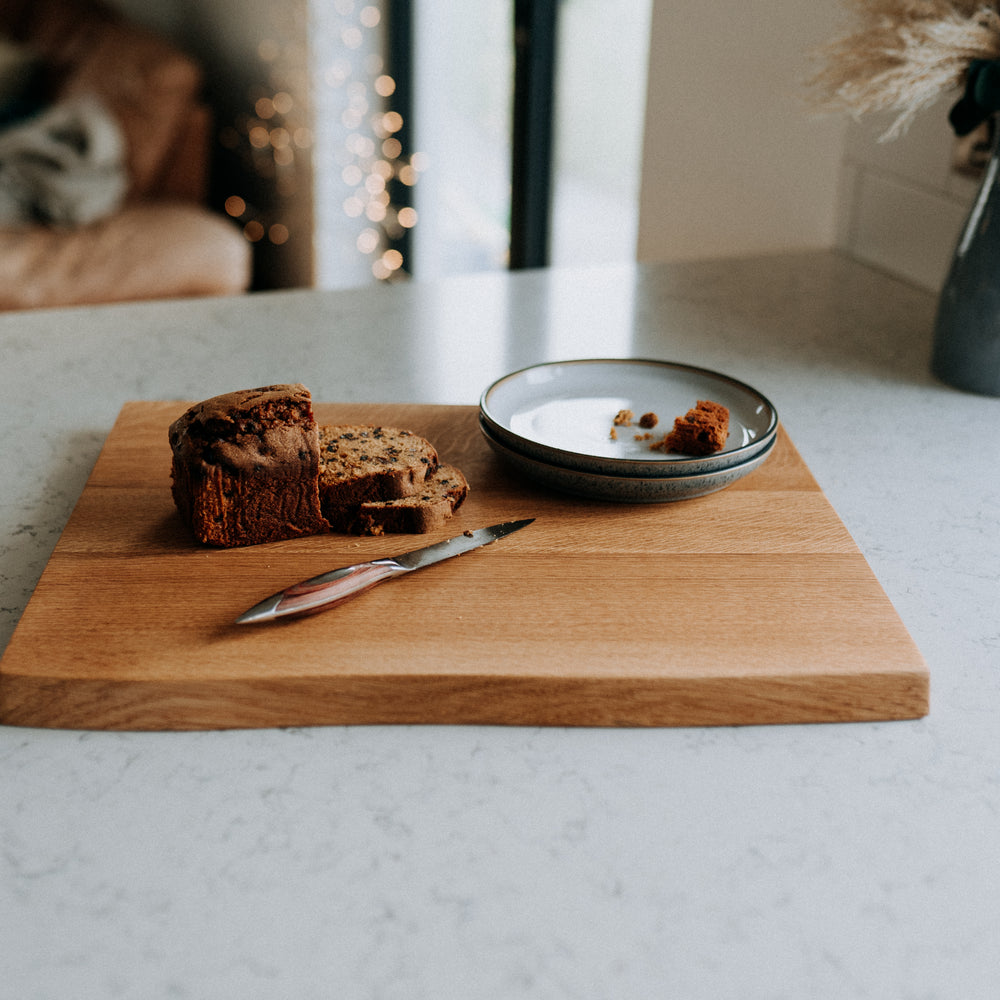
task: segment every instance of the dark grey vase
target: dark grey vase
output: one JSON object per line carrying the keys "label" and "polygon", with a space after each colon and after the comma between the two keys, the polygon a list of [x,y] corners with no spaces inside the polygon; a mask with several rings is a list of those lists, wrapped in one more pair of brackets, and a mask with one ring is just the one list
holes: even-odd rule
{"label": "dark grey vase", "polygon": [[936,376],[953,387],[981,395],[1000,396],[1000,150],[994,146],[981,186],[957,245],[949,273],[941,293],[935,324],[932,369]]}

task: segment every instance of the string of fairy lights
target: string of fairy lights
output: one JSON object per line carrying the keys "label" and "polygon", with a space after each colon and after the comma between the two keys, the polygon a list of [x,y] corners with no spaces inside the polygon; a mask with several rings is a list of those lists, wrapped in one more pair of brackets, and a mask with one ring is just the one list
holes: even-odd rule
{"label": "string of fairy lights", "polygon": [[[397,83],[385,70],[381,40],[382,12],[378,4],[336,0],[313,14],[324,22],[309,29],[325,32],[327,59],[310,73],[306,42],[283,43],[270,38],[261,42],[257,53],[267,69],[266,79],[249,94],[249,109],[219,133],[221,145],[240,156],[245,169],[275,196],[273,207],[240,193],[230,193],[223,203],[226,213],[240,224],[245,238],[251,242],[283,246],[296,235],[294,213],[286,208],[298,189],[302,175],[311,168],[338,171],[343,193],[340,209],[355,250],[365,260],[375,280],[390,281],[405,273],[406,262],[394,243],[417,224],[417,211],[410,205],[395,205],[390,193],[393,183],[413,187],[426,167],[426,156],[405,150],[399,136],[405,122],[391,104]],[[337,138],[322,164],[317,161],[317,129],[329,129]]]}

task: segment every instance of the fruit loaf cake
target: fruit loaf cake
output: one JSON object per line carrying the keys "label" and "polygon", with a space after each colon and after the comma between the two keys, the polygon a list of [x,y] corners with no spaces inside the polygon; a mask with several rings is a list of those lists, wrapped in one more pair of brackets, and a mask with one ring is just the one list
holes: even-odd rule
{"label": "fruit loaf cake", "polygon": [[393,500],[366,502],[355,508],[331,513],[330,520],[332,529],[353,534],[374,535],[393,533],[424,533],[442,526],[464,502],[469,490],[465,476],[455,467],[442,465],[421,485],[421,489],[414,495]]}
{"label": "fruit loaf cake", "polygon": [[327,530],[328,524],[322,513],[318,486],[319,464],[318,435],[308,390],[302,384],[266,386],[217,396],[195,405],[170,425],[169,438],[172,450],[172,493],[176,506],[198,541],[210,545],[226,547],[277,541]]}
{"label": "fruit loaf cake", "polygon": [[309,391],[301,384],[267,386],[220,395],[193,406],[170,426],[169,438],[172,450],[172,493],[177,508],[199,542],[220,547],[244,546],[336,530],[350,530],[358,533],[423,532],[442,524],[463,501],[469,486],[457,468],[437,477],[439,459],[435,448],[422,437],[407,430],[366,425],[316,426]]}
{"label": "fruit loaf cake", "polygon": [[407,430],[377,426],[320,426],[318,430],[320,459],[319,488],[322,508],[327,517],[336,516],[339,511],[370,501],[392,500],[414,495],[438,466],[438,455],[433,446],[423,438]]}

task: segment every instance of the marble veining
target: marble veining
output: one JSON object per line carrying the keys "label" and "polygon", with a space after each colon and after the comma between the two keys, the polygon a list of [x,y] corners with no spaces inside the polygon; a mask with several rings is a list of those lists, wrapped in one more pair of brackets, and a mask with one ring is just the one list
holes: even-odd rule
{"label": "marble veining", "polygon": [[475,403],[482,388],[509,370],[547,360],[617,354],[703,364],[747,381],[774,401],[793,439],[886,590],[932,669],[932,714],[918,722],[645,731],[462,727],[342,727],[201,733],[84,733],[0,727],[0,1000],[211,998],[326,1000],[678,997],[687,1000],[800,1000],[804,997],[957,1000],[994,996],[1000,983],[1000,867],[997,863],[1000,555],[1000,401],[952,392],[927,375],[933,297],[833,254],[819,253],[673,265],[480,276],[366,291],[303,293],[0,315],[0,402],[5,422],[0,483],[0,648],[11,634],[123,401],[136,398],[191,399],[270,381],[303,380],[321,400]]}

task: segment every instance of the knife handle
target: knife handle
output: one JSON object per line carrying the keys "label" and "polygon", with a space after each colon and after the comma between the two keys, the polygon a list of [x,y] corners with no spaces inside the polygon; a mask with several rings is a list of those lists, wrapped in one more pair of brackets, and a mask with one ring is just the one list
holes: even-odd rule
{"label": "knife handle", "polygon": [[345,602],[386,579],[409,570],[391,559],[384,559],[359,564],[336,570],[292,586],[284,591],[275,610],[275,616],[304,615],[320,611]]}

